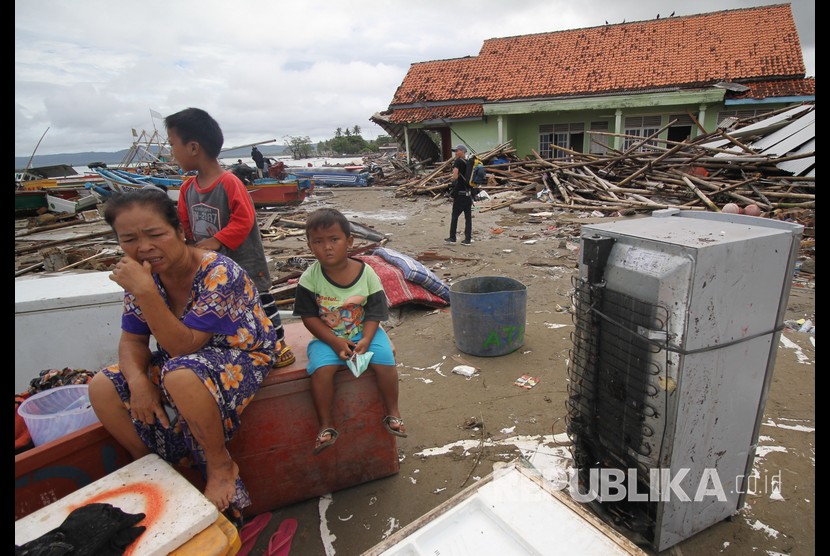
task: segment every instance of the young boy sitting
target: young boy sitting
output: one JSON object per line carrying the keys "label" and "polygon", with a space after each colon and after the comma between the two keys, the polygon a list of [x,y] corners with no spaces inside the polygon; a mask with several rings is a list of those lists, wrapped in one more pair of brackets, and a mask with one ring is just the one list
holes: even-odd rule
{"label": "young boy sitting", "polygon": [[375,372],[381,397],[388,411],[382,422],[388,433],[406,438],[405,426],[398,408],[398,377],[392,345],[380,322],[388,318],[388,303],[380,279],[371,267],[360,260],[347,256],[354,241],[347,218],[336,209],[324,208],[308,214],[305,227],[308,244],[317,260],[302,273],[297,286],[293,314],[302,318],[304,324],[314,337],[307,347],[308,361],[307,371],[311,377],[311,391],[320,426],[314,451],[315,455],[335,443],[338,435],[332,416],[334,393],[334,378],[336,371],[358,356],[372,352],[368,367]]}

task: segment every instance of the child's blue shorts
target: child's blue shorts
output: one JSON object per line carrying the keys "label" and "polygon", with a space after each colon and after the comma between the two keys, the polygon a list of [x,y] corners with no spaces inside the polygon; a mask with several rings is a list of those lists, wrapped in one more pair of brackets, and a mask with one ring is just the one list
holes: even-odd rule
{"label": "child's blue shorts", "polygon": [[[319,367],[330,365],[346,366],[346,361],[340,358],[329,345],[318,339],[314,338],[308,343],[307,352],[308,359],[307,372],[310,376]],[[390,340],[384,330],[379,327],[368,349],[373,355],[370,364],[395,366],[395,361]],[[356,343],[363,337],[361,332],[351,340]]]}

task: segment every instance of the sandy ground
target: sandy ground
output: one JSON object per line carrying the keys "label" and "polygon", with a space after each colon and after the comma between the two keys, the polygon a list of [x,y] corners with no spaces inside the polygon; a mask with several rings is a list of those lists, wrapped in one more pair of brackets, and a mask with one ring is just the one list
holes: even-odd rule
{"label": "sandy ground", "polygon": [[[450,308],[436,311],[418,306],[395,311],[387,325],[396,347],[400,378],[400,403],[410,436],[398,440],[400,474],[278,509],[251,554],[265,554],[269,537],[284,518],[294,517],[299,523],[291,554],[357,556],[491,472],[494,464],[518,458],[544,456],[566,463],[569,455],[565,433],[566,365],[573,323],[567,309],[571,302],[571,279],[577,265],[576,250],[581,223],[603,220],[582,218],[572,213],[533,216],[505,208],[487,211],[483,202],[475,210],[473,246],[445,245],[451,207],[448,200],[419,196],[413,199],[396,198],[393,189],[332,189],[300,206],[307,211],[330,205],[342,210],[349,218],[388,236],[388,247],[415,257],[428,250],[448,259],[426,263],[440,277],[449,283],[475,276],[507,276],[527,285],[526,332],[524,346],[510,354],[486,358],[461,354],[454,342]],[[787,330],[781,340],[756,457],[757,479],[742,511],[669,549],[665,554],[815,554],[815,336]],[[787,319],[814,318],[814,288],[801,283],[792,290]],[[303,239],[294,237],[265,243],[273,253],[307,252]],[[481,370],[470,378],[451,373],[457,354]],[[518,388],[512,382],[525,373],[541,379],[533,389]],[[481,426],[468,428],[473,420]]]}
{"label": "sandy ground", "polygon": [[[603,220],[581,217],[571,212],[538,217],[504,208],[490,211],[480,202],[474,217],[474,243],[470,247],[445,244],[450,213],[450,202],[421,196],[412,199],[396,198],[392,189],[333,189],[300,207],[308,211],[321,206],[336,206],[348,217],[389,237],[388,247],[415,257],[428,250],[448,259],[426,263],[448,283],[475,276],[507,276],[527,285],[526,332],[524,346],[510,354],[486,358],[462,354],[454,343],[450,308],[437,311],[416,306],[394,311],[388,324],[397,350],[400,378],[400,401],[410,437],[398,440],[400,473],[277,510],[251,554],[265,554],[269,536],[284,518],[295,517],[300,523],[290,551],[294,554],[360,555],[492,471],[494,463],[545,455],[566,462],[569,453],[565,434],[566,364],[573,326],[569,312],[580,224]],[[756,457],[757,479],[742,511],[663,552],[669,554],[815,554],[815,433],[814,336],[787,330],[781,340]],[[792,288],[787,319],[814,318],[814,289],[801,283]],[[287,238],[266,247],[287,254],[304,251],[301,238]],[[451,372],[459,355],[481,370],[469,379]],[[540,378],[539,384],[528,391],[512,385],[524,373]],[[482,426],[468,428],[473,420]]]}

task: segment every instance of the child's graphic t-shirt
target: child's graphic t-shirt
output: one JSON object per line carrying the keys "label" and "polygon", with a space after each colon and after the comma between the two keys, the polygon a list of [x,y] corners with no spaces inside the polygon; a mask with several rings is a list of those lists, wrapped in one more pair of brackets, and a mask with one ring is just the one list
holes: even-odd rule
{"label": "child's graphic t-shirt", "polygon": [[315,262],[304,271],[299,280],[295,296],[293,315],[301,317],[319,316],[338,336],[352,339],[363,330],[364,320],[381,321],[388,319],[388,303],[380,279],[371,267],[358,260],[363,267],[358,276],[351,284],[345,285],[336,284],[327,276],[319,262]]}

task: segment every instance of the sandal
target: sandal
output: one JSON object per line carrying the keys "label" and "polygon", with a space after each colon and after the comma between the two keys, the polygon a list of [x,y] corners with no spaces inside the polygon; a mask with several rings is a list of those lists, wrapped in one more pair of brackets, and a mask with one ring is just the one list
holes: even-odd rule
{"label": "sandal", "polygon": [[298,521],[294,518],[287,518],[280,523],[277,531],[270,537],[266,556],[288,556],[290,552],[291,543],[298,526]]}
{"label": "sandal", "polygon": [[292,364],[296,361],[296,357],[291,350],[291,348],[283,341],[279,344],[282,346],[277,352],[278,357],[276,361],[273,365],[274,368],[280,368],[288,366]]}
{"label": "sandal", "polygon": [[[404,423],[403,419],[393,416],[389,415],[383,418],[383,422],[384,426],[388,432],[396,436],[403,437],[408,437],[407,433],[399,429],[404,428]],[[397,429],[391,427],[392,423],[398,425]]]}
{"label": "sandal", "polygon": [[[339,433],[335,429],[331,428],[326,428],[319,432],[316,438],[316,444],[313,452],[315,455],[318,454],[326,448],[332,445],[336,442],[337,437]],[[329,439],[323,442],[323,437],[328,435]]]}
{"label": "sandal", "polygon": [[270,521],[272,517],[271,512],[265,512],[258,515],[248,522],[243,525],[239,532],[239,537],[241,541],[241,546],[236,556],[247,556],[253,549],[259,535],[263,531]]}

